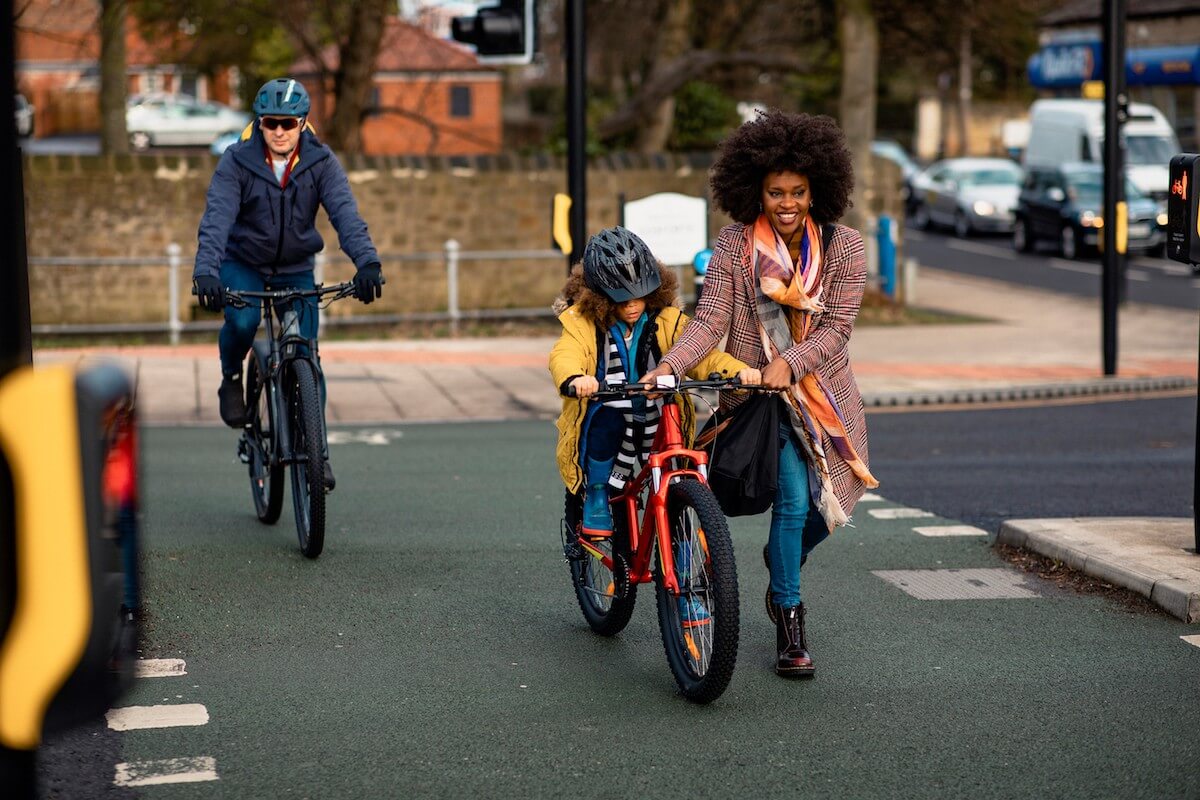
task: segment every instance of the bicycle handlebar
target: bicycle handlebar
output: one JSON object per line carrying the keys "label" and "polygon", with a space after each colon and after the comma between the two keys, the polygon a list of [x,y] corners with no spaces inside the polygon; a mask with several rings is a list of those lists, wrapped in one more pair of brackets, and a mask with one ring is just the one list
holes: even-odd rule
{"label": "bicycle handlebar", "polygon": [[[261,291],[239,290],[223,288],[226,303],[235,308],[244,308],[250,305],[250,300],[266,299],[276,301],[307,297],[324,297],[328,295],[334,295],[334,300],[340,299],[353,295],[356,285],[351,281],[341,283],[328,286],[319,285],[312,289],[285,289]],[[193,295],[198,293],[193,285],[192,290]],[[386,283],[385,279],[381,277],[381,283]]]}
{"label": "bicycle handlebar", "polygon": [[[649,386],[639,382],[608,385],[585,398],[591,400],[604,400],[627,399],[634,396],[656,394],[677,394],[696,389],[714,389],[718,391],[752,391],[777,392],[782,390],[758,384],[742,384],[738,378],[728,378],[718,377],[716,372],[706,380],[687,380],[678,382],[672,386]],[[575,386],[569,386],[567,397],[577,397]]]}

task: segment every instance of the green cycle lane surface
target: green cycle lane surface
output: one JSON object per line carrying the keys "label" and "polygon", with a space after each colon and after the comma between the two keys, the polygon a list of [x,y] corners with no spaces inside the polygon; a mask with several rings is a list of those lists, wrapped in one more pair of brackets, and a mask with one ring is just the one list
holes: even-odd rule
{"label": "green cycle lane surface", "polygon": [[1132,614],[1103,599],[1072,594],[1032,578],[1035,600],[918,601],[873,574],[872,570],[1005,567],[981,538],[923,538],[911,529],[938,519],[875,520],[860,504],[853,529],[841,529],[817,549],[802,573],[817,679],[790,683],[772,674],[774,631],[763,611],[765,516],[731,520],[740,571],[742,635],[737,672],[725,696],[704,708],[678,697],[662,651],[652,587],[642,586],[634,618],[624,634],[606,640],[589,632],[576,605],[559,545],[562,490],[553,462],[554,431],[550,422],[393,426],[393,435],[332,446],[339,487],[329,498],[326,552],[314,562],[299,554],[289,504],[273,528],[254,520],[244,467],[234,461],[234,434],[217,429],[150,429],[144,436],[144,570],[149,625],[146,656],[185,658],[186,677],[140,680],[121,704],[203,703],[211,716],[208,725],[118,733],[123,761],[212,756],[220,777],[216,782],[142,787],[142,797],[774,796],[795,793],[810,797],[1195,797],[1200,790],[1200,650],[1179,639],[1198,630],[1164,616]]}

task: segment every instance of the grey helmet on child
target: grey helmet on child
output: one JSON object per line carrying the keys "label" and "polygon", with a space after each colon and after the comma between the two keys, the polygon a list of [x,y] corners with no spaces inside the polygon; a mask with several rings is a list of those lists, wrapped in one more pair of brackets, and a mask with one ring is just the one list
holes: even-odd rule
{"label": "grey helmet on child", "polygon": [[656,260],[643,240],[628,229],[619,226],[600,231],[588,240],[583,256],[583,275],[585,284],[593,291],[603,294],[616,303],[647,296],[660,287],[661,280]]}

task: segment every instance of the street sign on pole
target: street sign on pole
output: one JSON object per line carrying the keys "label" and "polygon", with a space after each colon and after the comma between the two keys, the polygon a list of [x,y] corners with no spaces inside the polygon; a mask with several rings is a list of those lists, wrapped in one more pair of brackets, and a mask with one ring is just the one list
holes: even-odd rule
{"label": "street sign on pole", "polygon": [[635,233],[644,241],[657,259],[667,265],[677,266],[691,263],[697,253],[707,247],[707,226],[708,212],[706,199],[667,192],[654,194],[638,200],[625,203],[623,207],[623,226]]}

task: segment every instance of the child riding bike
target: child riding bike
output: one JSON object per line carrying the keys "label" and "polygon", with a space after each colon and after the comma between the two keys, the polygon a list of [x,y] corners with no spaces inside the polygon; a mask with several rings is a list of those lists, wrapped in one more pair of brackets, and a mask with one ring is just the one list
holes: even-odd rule
{"label": "child riding bike", "polygon": [[[583,494],[582,524],[579,533],[587,537],[608,537],[613,535],[613,518],[609,503],[609,487],[619,490],[639,469],[654,440],[660,417],[659,403],[642,397],[597,403],[586,400],[605,385],[634,382],[655,367],[687,325],[689,318],[675,306],[678,286],[674,273],[663,269],[640,237],[623,227],[603,229],[586,243],[582,264],[575,267],[554,306],[563,329],[549,356],[549,370],[564,402],[558,425],[557,463],[568,493]],[[700,378],[716,373],[750,384],[760,383],[761,372],[716,349],[687,374]],[[695,431],[695,410],[687,397],[681,398],[684,435],[689,443]],[[693,609],[691,619],[704,618],[702,609]],[[578,550],[569,542],[568,551]]]}

